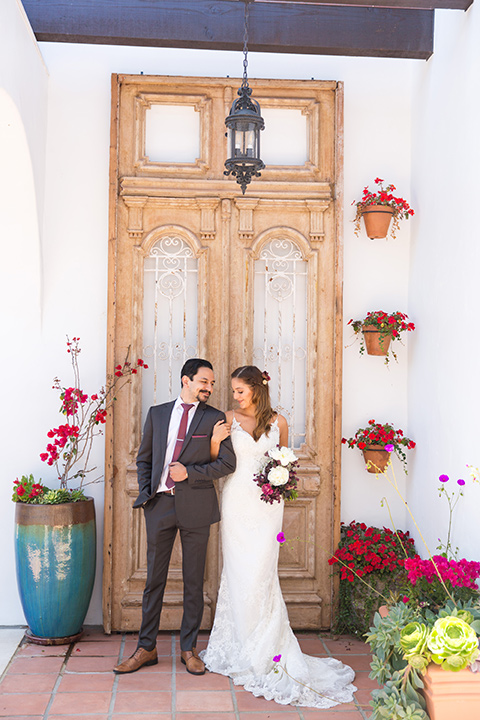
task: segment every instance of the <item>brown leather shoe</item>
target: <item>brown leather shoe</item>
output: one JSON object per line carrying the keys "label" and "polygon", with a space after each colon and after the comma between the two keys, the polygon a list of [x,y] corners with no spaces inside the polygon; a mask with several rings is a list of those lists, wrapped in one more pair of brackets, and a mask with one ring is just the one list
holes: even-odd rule
{"label": "brown leather shoe", "polygon": [[153,650],[149,651],[143,648],[137,648],[133,655],[115,667],[114,666],[113,672],[117,674],[123,674],[135,672],[143,666],[150,666],[158,663],[157,649],[155,647]]}
{"label": "brown leather shoe", "polygon": [[194,675],[201,675],[205,674],[205,665],[196,652],[196,648],[191,651],[181,651],[181,662],[186,665],[187,672],[188,672]]}

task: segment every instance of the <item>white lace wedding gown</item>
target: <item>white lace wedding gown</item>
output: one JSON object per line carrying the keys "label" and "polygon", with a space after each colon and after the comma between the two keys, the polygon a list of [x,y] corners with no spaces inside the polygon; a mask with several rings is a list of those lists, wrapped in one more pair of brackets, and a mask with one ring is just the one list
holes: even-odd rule
{"label": "white lace wedding gown", "polygon": [[[262,696],[284,705],[289,704],[308,707],[325,708],[352,701],[355,688],[351,683],[354,678],[354,671],[333,658],[320,658],[304,655],[291,629],[279,582],[277,569],[279,546],[276,536],[282,530],[283,502],[270,505],[260,500],[261,489],[251,480],[261,466],[266,452],[279,443],[278,423],[274,422],[268,436],[264,434],[257,442],[233,418],[231,436],[237,459],[237,470],[226,480],[223,491],[221,531],[223,551],[223,568],[214,624],[207,649],[199,653],[210,671],[231,677],[236,685],[241,685],[256,696]],[[280,663],[292,678],[280,669],[275,673],[273,658],[281,654]]]}

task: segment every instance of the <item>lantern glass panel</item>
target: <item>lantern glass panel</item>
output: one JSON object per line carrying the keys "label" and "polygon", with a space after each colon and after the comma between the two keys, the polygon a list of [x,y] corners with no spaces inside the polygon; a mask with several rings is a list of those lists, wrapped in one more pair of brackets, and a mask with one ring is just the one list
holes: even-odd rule
{"label": "lantern glass panel", "polygon": [[237,158],[242,157],[251,158],[258,157],[258,133],[254,122],[242,121],[236,121],[229,129],[230,137],[231,157]]}

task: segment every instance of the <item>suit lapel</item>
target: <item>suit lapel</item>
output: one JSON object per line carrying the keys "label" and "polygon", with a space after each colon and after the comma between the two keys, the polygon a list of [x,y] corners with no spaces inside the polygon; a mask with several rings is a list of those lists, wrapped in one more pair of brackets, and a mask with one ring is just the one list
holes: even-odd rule
{"label": "suit lapel", "polygon": [[192,436],[195,432],[202,418],[205,411],[205,403],[199,403],[194,416],[191,422],[189,427],[183,444],[182,450],[182,454],[187,444],[190,440]]}
{"label": "suit lapel", "polygon": [[171,415],[176,401],[172,401],[162,406],[162,414],[160,418],[159,417],[160,423],[160,440],[159,445],[161,448],[162,455],[161,460],[162,469],[165,461],[165,457],[168,441],[168,432]]}

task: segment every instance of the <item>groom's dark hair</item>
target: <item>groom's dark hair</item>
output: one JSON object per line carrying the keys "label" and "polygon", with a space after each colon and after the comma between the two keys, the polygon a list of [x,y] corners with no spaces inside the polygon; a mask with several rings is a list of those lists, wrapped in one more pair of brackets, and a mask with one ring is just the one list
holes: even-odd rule
{"label": "groom's dark hair", "polygon": [[212,364],[207,360],[199,358],[191,358],[186,361],[181,370],[180,377],[187,376],[191,381],[198,371],[202,367],[206,367],[213,370]]}

